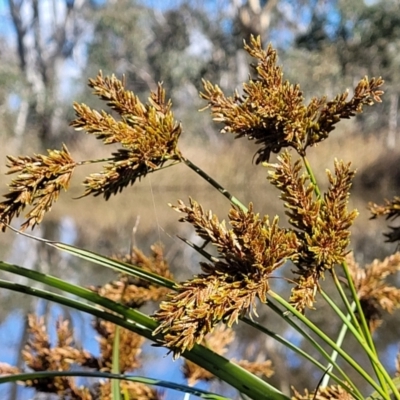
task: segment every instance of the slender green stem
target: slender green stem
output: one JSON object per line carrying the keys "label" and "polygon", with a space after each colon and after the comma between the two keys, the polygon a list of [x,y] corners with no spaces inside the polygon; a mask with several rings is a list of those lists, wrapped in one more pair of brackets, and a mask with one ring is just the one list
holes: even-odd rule
{"label": "slender green stem", "polygon": [[[344,350],[337,346],[335,342],[331,339],[313,323],[301,313],[293,307],[285,300],[275,292],[270,291],[269,294],[273,298],[287,310],[293,314],[319,337],[333,349],[336,349],[343,359],[348,363],[376,390],[381,394],[384,399],[388,399],[385,392],[357,362],[347,353]],[[359,336],[359,335],[355,332]]]}
{"label": "slender green stem", "polygon": [[[321,294],[325,300],[331,307],[335,312],[348,327],[348,328],[353,334],[357,341],[358,341],[365,351],[373,364],[375,364],[377,368],[380,372],[395,395],[397,399],[400,399],[400,395],[397,389],[388,373],[381,363],[378,357],[373,352],[369,347],[364,337],[360,335],[351,323],[337,306],[334,302],[325,292],[321,290]],[[381,385],[382,390],[388,391],[384,382]],[[388,392],[387,392],[385,397],[390,399]],[[378,379],[380,376],[378,374]]]}
{"label": "slender green stem", "polygon": [[[112,368],[111,373],[119,375],[120,373],[120,363],[119,359],[120,347],[120,327],[115,325],[115,327],[112,356]],[[112,396],[112,400],[121,400],[121,391],[120,384],[119,380],[113,379],[111,381]]]}
{"label": "slender green stem", "polygon": [[316,194],[318,198],[321,198],[321,193],[314,174],[306,156],[302,156],[302,159],[308,174],[310,178],[310,180],[314,187],[315,194]]}
{"label": "slender green stem", "polygon": [[202,247],[198,246],[192,242],[186,239],[179,236],[177,237],[190,247],[192,248],[205,258],[211,262],[215,262],[219,260],[218,259],[214,257],[206,251]]}
{"label": "slender green stem", "polygon": [[[334,269],[331,272],[335,285],[347,309],[352,321],[354,327],[357,331],[367,342],[367,346],[371,349],[377,359],[378,357],[369,329],[368,330],[368,336],[365,335],[365,331],[360,325],[358,319],[354,313],[354,311],[357,306],[355,300],[351,306],[346,295]],[[385,383],[385,380],[380,370],[372,359],[370,358],[371,364],[380,383],[383,388],[387,393],[387,387]],[[344,326],[348,326],[345,323]],[[370,338],[370,340],[367,339]]]}
{"label": "slender green stem", "polygon": [[343,288],[337,276],[335,269],[331,269],[331,275],[341,298],[348,312],[354,327],[360,334],[361,335],[365,338],[364,331],[361,327],[359,323],[358,319],[355,314],[356,304],[355,300],[354,302],[353,300],[353,304],[350,304],[349,300],[348,300]]}
{"label": "slender green stem", "polygon": [[[303,329],[290,318],[286,313],[281,310],[272,302],[268,300],[267,306],[278,315],[282,318],[300,334],[304,339],[308,340],[315,349],[329,362],[331,361],[330,355],[322,348],[323,347]],[[337,370],[343,377],[346,382],[353,390],[352,395],[362,399],[363,397],[361,393],[357,387],[350,378],[340,366],[335,362],[333,364]],[[350,389],[347,385],[341,386],[350,393]],[[322,370],[326,371],[325,366]]]}
{"label": "slender green stem", "polygon": [[345,274],[351,294],[353,299],[356,304],[357,311],[359,315],[361,322],[361,327],[364,335],[368,343],[370,349],[376,354],[376,349],[370,332],[369,327],[362,308],[355,286],[348,267],[347,263],[343,262],[341,265]]}
{"label": "slender green stem", "polygon": [[129,381],[171,389],[192,394],[193,395],[208,400],[230,400],[229,398],[192,387],[158,379],[154,379],[145,377],[121,374],[103,372],[85,371],[38,371],[30,373],[24,373],[4,376],[0,376],[0,384],[11,382],[26,381],[30,381],[42,379],[56,378],[61,376],[66,377],[78,377],[95,378],[119,380],[124,380]]}
{"label": "slender green stem", "polygon": [[[261,325],[246,317],[242,317],[241,320],[247,324],[253,327],[263,333],[269,336],[286,347],[309,361],[316,366],[325,373],[327,371],[327,375],[324,375],[331,377],[334,381],[345,389],[348,393],[357,398],[361,400],[363,398],[362,394],[358,390],[356,386],[350,381],[349,377],[345,375],[344,371],[340,371],[340,367],[336,365],[339,371],[343,373],[345,381],[341,380],[338,376],[332,373],[329,368],[328,372],[326,367],[309,354],[303,350],[299,347],[293,344],[287,340],[283,337]],[[295,329],[306,339],[303,331],[298,325]],[[284,313],[279,310],[278,314],[282,317]],[[330,356],[321,348],[317,351],[323,350],[321,351],[326,353],[326,357]],[[318,347],[320,347],[311,337],[312,344],[316,343]],[[290,321],[284,320],[288,322],[294,322],[289,320]],[[270,301],[268,304],[272,304]],[[350,390],[353,389],[354,391]]]}
{"label": "slender green stem", "polygon": [[215,188],[223,195],[234,205],[238,207],[243,211],[246,212],[248,211],[247,207],[242,204],[239,200],[217,182],[209,175],[197,166],[194,164],[188,159],[183,157],[182,160],[185,164],[200,176],[204,179]]}
{"label": "slender green stem", "polygon": [[[342,345],[347,332],[348,328],[347,324],[342,324],[338,337],[336,341],[336,346],[341,347]],[[338,354],[339,353],[335,350],[334,349],[330,357],[332,361],[332,362],[330,362],[327,368],[328,372],[333,366],[333,362],[336,362]],[[326,374],[323,379],[320,386],[322,388],[324,388],[328,386],[330,378],[330,374]],[[350,312],[346,317],[346,318],[349,322],[352,318]],[[353,302],[351,307],[353,312],[355,308],[355,303]]]}

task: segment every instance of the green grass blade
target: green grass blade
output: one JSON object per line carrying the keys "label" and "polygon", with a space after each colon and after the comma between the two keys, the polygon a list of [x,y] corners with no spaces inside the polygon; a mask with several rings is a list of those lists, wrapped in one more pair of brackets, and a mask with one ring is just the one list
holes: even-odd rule
{"label": "green grass blade", "polygon": [[[289,349],[308,360],[317,367],[324,373],[326,372],[327,368],[321,363],[299,347],[293,344],[287,340],[283,337],[259,324],[246,317],[241,320],[247,324],[251,326],[282,344]],[[347,384],[334,374],[329,371],[327,373],[335,382],[344,387]],[[360,393],[360,399],[362,397]],[[351,394],[354,395],[354,393]]]}
{"label": "green grass blade", "polygon": [[6,271],[18,275],[23,276],[36,281],[79,297],[108,309],[113,311],[121,315],[125,318],[135,321],[135,323],[153,331],[157,326],[157,322],[146,315],[134,309],[130,308],[101,296],[94,292],[81,286],[69,283],[56,277],[18,266],[0,261],[0,270]]}
{"label": "green grass blade", "polygon": [[162,380],[138,376],[109,373],[95,371],[45,371],[43,372],[26,373],[4,376],[0,376],[0,384],[22,381],[53,378],[62,376],[65,377],[82,377],[95,378],[119,380],[124,380],[170,389],[190,394],[206,400],[230,400],[229,398],[203,390],[194,388],[184,385]]}
{"label": "green grass blade", "polygon": [[289,303],[276,293],[270,291],[271,298],[273,298],[287,310],[295,316],[303,323],[313,332],[333,349],[335,349],[343,359],[353,367],[370,385],[382,395],[385,400],[387,398],[383,390],[362,367],[347,353],[341,348],[331,339],[305,316],[289,304]]}
{"label": "green grass blade", "polygon": [[[277,307],[272,301],[268,301],[267,306],[273,311],[282,318],[293,328],[306,340],[310,342],[310,344],[329,362],[333,362],[329,354],[310,334],[301,327],[288,315]],[[348,383],[349,387],[346,385],[342,387],[350,393],[350,387],[353,391],[352,395],[361,399],[363,398],[361,393],[356,386],[342,368],[334,360],[333,364],[336,369],[342,376],[344,380]],[[326,366],[322,369],[326,372]]]}
{"label": "green grass blade", "polygon": [[[115,328],[113,345],[112,364],[112,373],[115,375],[120,375],[120,365],[119,361],[120,343],[119,338],[120,340],[120,327],[116,326]],[[112,400],[121,400],[121,396],[120,383],[118,379],[111,379],[112,393]]]}
{"label": "green grass blade", "polygon": [[46,243],[51,246],[80,258],[113,270],[145,280],[153,284],[168,288],[173,289],[175,282],[151,272],[146,271],[139,267],[134,265],[115,260],[109,257],[103,256],[91,251],[78,248],[77,247],[59,242],[51,242],[47,241]]}
{"label": "green grass blade", "polygon": [[[79,293],[82,298],[90,297],[89,302],[96,298],[97,303],[111,310],[124,308],[126,318],[122,318],[102,310],[97,307],[86,304],[80,301],[50,292],[6,281],[0,280],[0,287],[28,294],[61,304],[85,312],[123,327],[141,335],[152,341],[157,341],[160,336],[153,336],[152,331],[157,325],[156,321],[143,314],[139,313],[140,320],[139,324],[135,322],[135,317],[138,312],[104,298],[90,291],[85,295],[85,289],[75,285],[65,283],[69,288],[76,286],[75,294]],[[219,378],[246,395],[253,399],[260,400],[288,400],[289,398],[284,395],[271,385],[252,374],[236,364],[217,354],[204,346],[196,345],[191,351],[187,351],[182,355],[184,357],[209,371]],[[53,283],[58,279],[44,274],[29,270],[2,262],[0,262],[0,267],[9,266],[8,271],[15,270],[18,272],[24,271],[23,276],[35,276],[39,278],[38,281],[48,284]]]}
{"label": "green grass blade", "polygon": [[128,329],[154,341],[155,339],[152,335],[152,330],[135,323],[133,320],[125,319],[103,310],[98,307],[84,303],[84,302],[45,290],[0,279],[0,288],[2,288],[26,294],[60,304],[92,315]]}

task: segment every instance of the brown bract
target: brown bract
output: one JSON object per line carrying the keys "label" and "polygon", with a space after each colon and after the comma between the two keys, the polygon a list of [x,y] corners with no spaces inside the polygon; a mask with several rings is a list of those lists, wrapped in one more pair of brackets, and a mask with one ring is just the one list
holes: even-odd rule
{"label": "brown bract", "polygon": [[5,232],[6,224],[10,224],[14,217],[18,217],[27,206],[33,206],[31,210],[26,216],[27,220],[20,226],[23,231],[29,227],[33,228],[41,222],[46,212],[50,211],[53,203],[57,200],[62,189],[67,190],[73,172],[76,166],[76,162],[72,158],[66,146],[64,144],[62,150],[48,150],[48,155],[20,156],[19,157],[7,156],[8,160],[7,166],[9,170],[6,174],[11,174],[18,173],[17,178],[13,179],[9,185],[10,191],[4,196],[7,200],[0,203],[0,228]]}
{"label": "brown bract", "polygon": [[269,160],[271,153],[279,153],[283,147],[293,147],[300,155],[304,155],[307,147],[312,146],[327,138],[337,122],[341,119],[347,119],[362,111],[364,105],[370,105],[381,100],[383,80],[379,78],[363,78],[355,88],[353,97],[347,101],[348,92],[337,95],[334,99],[328,101],[326,97],[312,99],[308,105],[304,105],[304,98],[299,85],[294,85],[283,79],[282,67],[276,65],[277,59],[277,53],[270,44],[265,51],[262,47],[260,38],[252,37],[249,45],[245,43],[245,50],[258,61],[253,67],[256,77],[243,84],[243,96],[236,91],[234,95],[227,97],[219,87],[208,81],[203,81],[204,92],[199,95],[208,102],[214,121],[224,124],[221,133],[233,133],[238,138],[245,136],[261,145],[256,154],[256,163]]}
{"label": "brown bract", "polygon": [[217,247],[220,256],[212,259],[210,263],[200,263],[204,273],[176,286],[177,292],[170,295],[168,301],[161,302],[160,309],[154,316],[160,323],[154,334],[162,333],[164,337],[164,344],[178,356],[187,349],[191,349],[195,343],[201,343],[205,336],[221,321],[230,326],[242,315],[248,312],[255,314],[256,300],[266,302],[270,275],[287,260],[296,257],[298,246],[296,235],[292,232],[278,227],[278,221],[276,217],[271,224],[267,217],[261,218],[253,212],[253,207],[250,203],[247,213],[233,207],[229,214],[229,221],[232,228],[228,229],[224,221],[220,222],[211,211],[206,213],[198,203],[191,199],[188,207],[181,200],[175,210],[187,215],[180,220],[190,222],[200,236]]}

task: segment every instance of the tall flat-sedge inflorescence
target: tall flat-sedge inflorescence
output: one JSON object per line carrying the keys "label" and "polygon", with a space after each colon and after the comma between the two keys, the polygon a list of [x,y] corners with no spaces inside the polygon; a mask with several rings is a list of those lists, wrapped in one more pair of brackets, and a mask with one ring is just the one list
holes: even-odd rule
{"label": "tall flat-sedge inflorescence", "polygon": [[297,257],[299,244],[295,233],[278,227],[277,217],[271,223],[267,217],[262,218],[253,212],[253,207],[250,203],[247,213],[235,207],[231,208],[229,215],[229,222],[232,228],[228,230],[225,221],[220,222],[215,214],[211,212],[206,213],[198,203],[191,199],[188,207],[182,201],[173,209],[187,215],[180,220],[191,223],[199,236],[215,245],[220,256],[211,259],[209,263],[200,263],[204,273],[176,286],[178,294],[171,294],[169,300],[161,303],[160,310],[153,316],[161,323],[154,333],[164,333],[164,344],[172,350],[176,356],[193,347],[195,343],[200,343],[207,334],[221,321],[230,326],[247,312],[256,314],[256,298],[265,303],[269,287],[269,278],[274,271],[283,265],[285,261]]}
{"label": "tall flat-sedge inflorescence", "polygon": [[245,137],[261,145],[256,154],[256,163],[264,162],[269,160],[271,153],[279,153],[282,148],[292,147],[301,155],[304,155],[307,148],[325,140],[341,119],[347,119],[362,111],[364,105],[371,105],[375,102],[381,102],[380,96],[384,93],[380,88],[384,81],[380,78],[363,78],[356,87],[352,98],[346,102],[349,93],[345,92],[328,101],[326,97],[312,98],[308,105],[304,105],[304,98],[299,85],[294,85],[283,79],[282,67],[276,65],[277,59],[276,51],[269,45],[265,51],[262,47],[261,39],[252,37],[249,45],[245,43],[244,48],[253,58],[257,59],[257,64],[252,65],[256,77],[243,84],[243,96],[236,91],[233,96],[226,96],[219,87],[207,81],[203,81],[204,89],[200,96],[207,101],[214,121],[224,124],[221,132],[233,133],[236,138]]}
{"label": "tall flat-sedge inflorescence", "polygon": [[[350,170],[350,164],[335,160],[335,173],[327,172],[330,188],[321,196],[311,173],[301,174],[300,160],[293,163],[289,151],[284,151],[278,158],[278,164],[266,164],[271,170],[269,181],[280,190],[293,229],[287,230],[279,228],[275,218],[271,224],[267,217],[260,219],[250,206],[248,212],[236,207],[232,208],[229,217],[232,230],[210,212],[206,214],[201,206],[191,199],[188,207],[181,201],[175,209],[188,215],[181,220],[191,223],[199,236],[217,247],[220,256],[210,262],[201,264],[204,273],[186,282],[177,285],[178,295],[171,295],[169,300],[161,303],[160,310],[153,316],[161,323],[155,332],[164,334],[164,343],[177,356],[197,343],[221,321],[229,326],[245,313],[254,311],[256,298],[266,303],[270,275],[286,261],[290,260],[296,267],[296,286],[292,289],[291,303],[300,311],[313,307],[319,286],[319,279],[324,277],[324,273],[344,261],[350,238],[349,228],[357,215],[357,211],[348,211],[347,206],[350,188],[354,172]],[[293,148],[304,161],[307,148],[313,146],[327,138],[339,120],[349,118],[362,111],[364,105],[370,105],[381,100],[383,80],[364,77],[356,87],[352,98],[347,101],[348,92],[343,93],[328,101],[326,97],[314,98],[306,106],[299,85],[293,85],[283,79],[282,67],[276,65],[276,52],[270,45],[265,51],[261,46],[261,40],[253,37],[245,49],[258,63],[252,67],[257,75],[243,85],[243,96],[237,92],[232,96],[226,96],[217,85],[204,81],[204,92],[199,95],[207,101],[214,120],[223,124],[221,132],[233,133],[237,139],[245,136],[261,145],[256,154],[256,163],[268,161],[272,153],[278,153],[285,148]]]}
{"label": "tall flat-sedge inflorescence", "polygon": [[329,188],[322,196],[315,193],[315,185],[311,183],[308,175],[304,173],[300,174],[302,168],[299,160],[293,163],[289,152],[285,151],[279,156],[277,164],[267,164],[271,169],[268,180],[281,191],[281,197],[291,224],[300,244],[298,258],[294,260],[297,275],[296,284],[292,291],[291,302],[299,311],[303,311],[305,307],[312,308],[315,301],[319,278],[324,277],[324,272],[343,262],[347,253],[347,248],[350,242],[350,233],[349,229],[358,214],[356,210],[348,211],[347,207],[349,192],[354,174],[350,169],[350,165],[335,160],[335,169],[334,176],[328,169],[327,173],[329,184]]}
{"label": "tall flat-sedge inflorescence", "polygon": [[19,173],[9,184],[10,192],[4,196],[6,200],[0,203],[0,228],[4,231],[14,217],[18,217],[27,206],[34,206],[26,216],[27,220],[22,224],[21,230],[38,225],[57,199],[61,190],[67,190],[75,167],[96,162],[108,162],[101,172],[92,174],[83,181],[86,188],[83,197],[92,194],[96,196],[102,194],[106,200],[137,180],[163,167],[167,163],[180,161],[181,157],[177,144],[182,131],[181,125],[174,119],[171,100],[166,100],[165,91],[160,83],[155,92],[151,92],[147,105],[143,104],[134,93],[126,89],[124,80],[119,80],[114,76],[104,78],[101,71],[95,79],[89,79],[89,86],[94,89],[94,94],[100,97],[113,110],[120,116],[119,122],[110,114],[104,111],[99,112],[83,104],[74,103],[74,107],[77,117],[71,124],[77,130],[83,130],[102,140],[104,144],[118,144],[122,147],[112,154],[110,158],[75,162],[64,144],[61,150],[48,150],[48,155],[21,156],[17,157],[8,156],[8,174]]}
{"label": "tall flat-sedge inflorescence", "polygon": [[53,203],[57,200],[61,190],[67,190],[73,172],[76,166],[76,162],[72,158],[66,146],[64,144],[61,150],[48,150],[48,155],[20,156],[19,157],[7,156],[8,160],[7,166],[9,170],[6,174],[11,174],[18,173],[17,178],[13,179],[9,186],[9,193],[3,196],[7,199],[0,203],[0,228],[4,232],[6,228],[6,224],[10,224],[14,217],[18,217],[27,206],[32,206],[31,210],[26,216],[27,220],[22,224],[21,229],[24,230],[29,227],[33,228],[41,222],[46,212],[50,210]]}
{"label": "tall flat-sedge inflorescence", "polygon": [[182,131],[181,126],[175,119],[171,110],[172,104],[171,100],[166,101],[164,88],[159,83],[157,91],[151,93],[148,104],[143,104],[134,93],[125,89],[125,82],[119,80],[114,76],[104,78],[101,71],[96,79],[89,79],[89,86],[94,89],[94,94],[106,101],[108,106],[119,114],[120,121],[115,120],[112,115],[104,111],[100,113],[83,104],[74,103],[74,107],[77,117],[71,124],[76,130],[84,130],[89,134],[93,134],[105,144],[118,143],[123,147],[113,154],[114,158],[106,165],[101,173],[91,174],[85,181],[86,190],[84,195],[94,194],[96,196],[101,194],[107,199],[150,172],[160,168],[168,161],[179,161],[182,155],[177,147],[177,143]]}

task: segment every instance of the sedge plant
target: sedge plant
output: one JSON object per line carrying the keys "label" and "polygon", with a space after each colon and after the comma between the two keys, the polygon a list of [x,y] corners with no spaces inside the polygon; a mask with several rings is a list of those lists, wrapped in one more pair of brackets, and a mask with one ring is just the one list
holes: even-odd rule
{"label": "sedge plant", "polygon": [[[290,398],[268,382],[274,368],[270,361],[230,360],[223,356],[234,341],[233,323],[247,324],[280,343],[317,368],[323,378],[315,388],[293,388],[292,399],[400,399],[400,384],[382,364],[371,333],[379,327],[381,309],[391,312],[400,305],[400,290],[387,284],[386,278],[400,269],[400,252],[364,267],[358,265],[350,252],[350,230],[358,211],[348,209],[349,193],[355,173],[348,162],[336,160],[332,172],[327,170],[327,188],[324,192],[317,182],[307,156],[321,142],[329,138],[337,123],[354,116],[381,99],[383,79],[365,77],[357,84],[351,97],[347,91],[329,100],[325,97],[314,97],[306,105],[299,86],[284,80],[281,66],[277,65],[277,54],[271,45],[264,49],[259,38],[252,37],[244,48],[256,62],[252,66],[254,74],[243,85],[243,91],[228,96],[216,85],[204,80],[201,96],[205,101],[213,119],[222,126],[221,132],[253,140],[259,147],[255,155],[255,163],[265,166],[269,183],[279,191],[289,227],[281,227],[278,217],[261,216],[251,203],[246,205],[183,154],[177,146],[184,129],[174,116],[172,105],[160,83],[145,104],[117,78],[100,74],[88,82],[93,91],[114,112],[98,111],[84,104],[74,103],[76,117],[71,126],[92,135],[106,145],[115,144],[119,147],[107,159],[75,161],[65,144],[58,150],[49,150],[47,155],[8,157],[8,174],[16,174],[0,207],[1,230],[12,229],[12,221],[29,208],[19,232],[39,225],[63,189],[67,190],[75,169],[88,164],[104,163],[103,169],[85,178],[83,196],[101,196],[106,200],[151,173],[183,163],[225,196],[230,203],[227,223],[193,199],[169,205],[181,215],[181,221],[192,225],[197,236],[204,240],[204,247],[183,240],[205,258],[200,264],[202,272],[183,282],[175,281],[159,245],[153,246],[150,257],[135,248],[130,255],[112,258],[62,243],[30,237],[78,258],[118,272],[118,278],[99,287],[82,287],[57,278],[57,268],[50,276],[0,261],[0,269],[16,276],[23,276],[40,285],[22,285],[9,280],[0,280],[0,287],[52,301],[92,315],[94,326],[99,336],[100,355],[96,357],[74,345],[73,334],[65,319],[57,322],[57,345],[51,345],[44,321],[36,316],[29,316],[29,339],[23,355],[27,370],[0,364],[0,383],[16,382],[69,399],[157,399],[162,397],[152,386],[175,389],[205,399],[226,399],[224,393],[218,394],[194,388],[196,382],[220,379],[235,388],[242,397],[257,400],[282,400]],[[144,338],[166,348],[173,358],[184,357],[183,372],[188,382],[187,386],[133,375]],[[274,330],[257,322],[257,307],[265,307],[299,333],[316,351],[310,354]],[[343,326],[337,337],[331,337],[312,321],[311,315],[318,312],[317,295],[331,308]],[[285,282],[291,287],[289,299],[272,289],[270,283],[279,269],[289,263],[294,276]],[[343,345],[346,335],[351,335],[369,361],[368,371]],[[399,203],[396,199],[385,206],[370,205],[375,215],[399,216]],[[75,376],[101,377],[102,381],[91,388],[77,387]],[[148,301],[160,301],[158,309],[152,316],[144,314],[139,308]],[[329,280],[341,299],[340,305],[321,286],[322,279]],[[398,229],[388,239],[399,240]],[[349,371],[353,369],[358,378],[356,382]],[[270,162],[271,154],[277,154],[275,163]],[[218,255],[209,250],[213,245]],[[72,365],[80,365],[79,372]]]}

